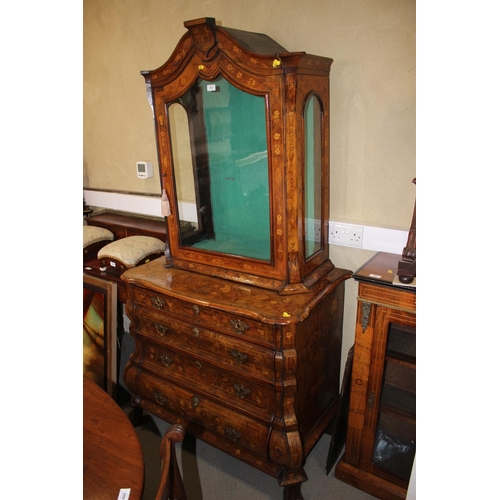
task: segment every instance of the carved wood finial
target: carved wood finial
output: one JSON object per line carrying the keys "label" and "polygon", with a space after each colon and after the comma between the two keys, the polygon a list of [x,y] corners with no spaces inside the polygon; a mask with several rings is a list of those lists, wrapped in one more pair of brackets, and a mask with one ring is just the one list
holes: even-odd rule
{"label": "carved wood finial", "polygon": [[184,26],[188,29],[192,36],[196,47],[199,52],[203,53],[206,59],[209,59],[210,52],[217,44],[214,27],[215,27],[215,18],[202,18],[184,22]]}

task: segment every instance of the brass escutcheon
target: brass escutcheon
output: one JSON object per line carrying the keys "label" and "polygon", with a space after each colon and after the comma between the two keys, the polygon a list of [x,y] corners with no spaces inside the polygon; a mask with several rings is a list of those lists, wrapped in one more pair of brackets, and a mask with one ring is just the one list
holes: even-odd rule
{"label": "brass escutcheon", "polygon": [[169,365],[173,362],[173,358],[170,357],[164,354],[160,354],[160,359],[162,363],[166,366],[171,366]]}
{"label": "brass escutcheon", "polygon": [[248,358],[248,356],[247,355],[236,350],[231,350],[230,352],[231,354],[234,358],[236,362],[241,364],[245,362]]}
{"label": "brass escutcheon", "polygon": [[229,427],[225,427],[225,432],[230,439],[234,441],[235,441],[239,440],[242,436],[240,433],[233,428]]}
{"label": "brass escutcheon", "polygon": [[249,329],[249,325],[242,321],[238,319],[231,319],[230,322],[232,326],[234,331],[237,333],[243,333],[247,330]]}
{"label": "brass escutcheon", "polygon": [[167,402],[167,398],[160,392],[159,391],[155,391],[153,394],[155,400],[156,400],[158,404],[163,405]]}
{"label": "brass escutcheon", "polygon": [[154,325],[156,330],[159,334],[160,336],[164,336],[167,332],[168,334],[168,328],[164,325],[159,323],[155,323]]}
{"label": "brass escutcheon", "polygon": [[236,392],[238,396],[238,397],[242,398],[242,399],[247,397],[251,392],[251,390],[247,388],[240,384],[236,383],[235,382],[234,387]]}
{"label": "brass escutcheon", "polygon": [[162,299],[156,296],[152,296],[154,297],[151,297],[151,301],[156,308],[161,309],[165,306],[165,301]]}

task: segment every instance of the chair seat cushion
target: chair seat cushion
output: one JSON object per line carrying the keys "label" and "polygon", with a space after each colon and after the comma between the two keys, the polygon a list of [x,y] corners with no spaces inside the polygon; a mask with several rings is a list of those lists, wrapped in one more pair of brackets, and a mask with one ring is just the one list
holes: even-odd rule
{"label": "chair seat cushion", "polygon": [[83,248],[85,248],[92,244],[105,241],[114,241],[114,234],[107,229],[95,226],[83,225]]}
{"label": "chair seat cushion", "polygon": [[101,267],[107,267],[108,264],[116,268],[116,261],[126,268],[134,267],[149,260],[161,256],[164,252],[166,244],[157,238],[146,236],[130,236],[125,238],[117,240],[101,248],[98,253],[98,258],[101,262]]}

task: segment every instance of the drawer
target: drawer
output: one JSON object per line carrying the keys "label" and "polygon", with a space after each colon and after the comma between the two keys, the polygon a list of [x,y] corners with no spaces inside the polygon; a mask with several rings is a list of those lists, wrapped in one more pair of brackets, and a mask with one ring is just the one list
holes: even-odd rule
{"label": "drawer", "polygon": [[202,428],[238,447],[246,448],[257,455],[267,459],[267,445],[272,424],[265,424],[243,415],[237,411],[233,411],[195,391],[189,391],[177,386],[171,382],[162,380],[146,372],[141,372],[137,376],[135,383],[137,391],[142,397],[140,405],[148,411],[168,421],[173,420],[171,416],[188,420],[197,424]]}
{"label": "drawer", "polygon": [[136,287],[132,287],[133,299],[136,302],[147,307],[152,307],[158,310],[169,312],[185,318],[189,321],[205,325],[209,327],[234,336],[241,336],[242,339],[253,341],[257,341],[275,347],[275,335],[274,326],[250,319],[244,318],[209,307],[192,303]]}
{"label": "drawer", "polygon": [[178,382],[184,385],[190,385],[199,393],[215,397],[260,418],[271,421],[274,414],[274,387],[256,383],[215,367],[205,362],[178,353],[169,349],[145,342],[142,349],[143,357],[141,369],[150,371],[163,378]]}
{"label": "drawer", "polygon": [[213,331],[195,323],[188,323],[162,312],[144,308],[137,307],[134,314],[135,318],[135,333],[146,338],[162,344],[166,347],[171,346],[192,354],[193,358],[204,360],[211,360],[241,372],[271,383],[275,383],[275,351]]}

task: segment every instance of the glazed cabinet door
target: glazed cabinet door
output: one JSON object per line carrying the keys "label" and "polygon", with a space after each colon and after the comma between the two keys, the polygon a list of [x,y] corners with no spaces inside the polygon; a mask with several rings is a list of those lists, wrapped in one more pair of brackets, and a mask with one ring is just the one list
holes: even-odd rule
{"label": "glazed cabinet door", "polygon": [[388,280],[397,260],[388,254],[380,254],[359,270],[359,289],[355,341],[352,370],[347,434],[345,454],[336,467],[336,477],[381,499],[388,500],[401,500],[405,498],[416,450],[416,288],[396,286]]}
{"label": "glazed cabinet door", "polygon": [[407,485],[410,475],[415,454],[416,438],[416,328],[415,315],[404,311],[377,306],[376,322],[374,330],[370,375],[367,393],[365,423],[363,431],[362,468],[381,476],[389,475],[394,482]]}

